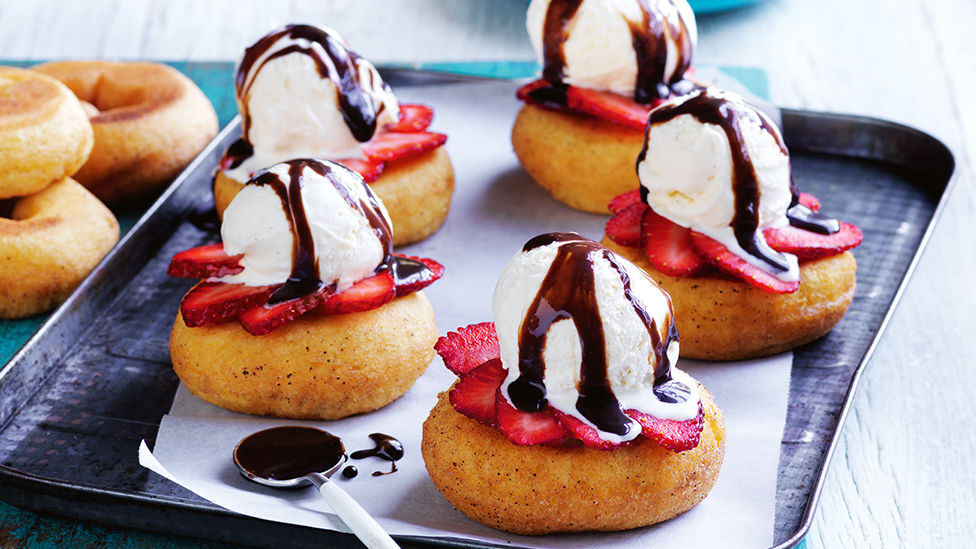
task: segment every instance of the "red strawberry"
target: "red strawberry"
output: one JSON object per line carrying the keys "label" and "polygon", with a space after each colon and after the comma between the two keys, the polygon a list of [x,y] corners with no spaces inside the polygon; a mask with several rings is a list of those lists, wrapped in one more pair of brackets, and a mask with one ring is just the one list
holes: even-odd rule
{"label": "red strawberry", "polygon": [[641,218],[645,211],[650,209],[642,202],[639,201],[628,206],[610,218],[606,224],[605,231],[608,237],[615,242],[623,246],[638,247],[642,244],[641,235]]}
{"label": "red strawberry", "polygon": [[640,193],[640,189],[634,189],[634,190],[623,193],[613,198],[609,203],[608,208],[612,213],[616,214],[620,212],[624,209],[633,204],[641,202]]}
{"label": "red strawberry", "polygon": [[188,278],[201,278],[220,277],[241,272],[243,268],[239,263],[244,254],[229,256],[224,252],[223,243],[216,243],[196,247],[176,254],[171,261],[167,271],[170,276]]}
{"label": "red strawberry", "polygon": [[444,336],[440,337],[434,346],[435,351],[439,354],[447,368],[456,375],[460,376],[490,360],[499,358],[500,350],[494,322],[485,322],[460,328],[455,332],[449,332]]}
{"label": "red strawberry", "polygon": [[700,274],[709,268],[708,262],[701,257],[691,245],[691,230],[676,224],[654,212],[650,207],[645,209],[641,222],[641,231],[645,252],[651,265],[660,272],[669,276],[684,277]]}
{"label": "red strawberry", "polygon": [[668,420],[663,420],[633,409],[624,412],[642,425],[642,434],[646,437],[653,440],[666,449],[676,452],[680,452],[692,449],[698,445],[704,425],[704,412],[701,404],[699,402],[699,412],[696,418],[684,421]]}
{"label": "red strawberry", "polygon": [[420,104],[400,104],[400,118],[398,122],[394,124],[387,125],[385,131],[408,133],[419,132],[424,130],[431,125],[433,117],[433,111],[430,107]]}
{"label": "red strawberry", "polygon": [[538,103],[531,97],[531,93],[536,90],[542,88],[550,87],[551,85],[549,82],[543,79],[539,79],[522,86],[516,91],[516,97],[520,100],[527,103],[536,104]]}
{"label": "red strawberry", "polygon": [[506,376],[506,372],[502,366],[500,359],[495,358],[485,362],[462,375],[459,380],[449,392],[449,399],[453,407],[459,412],[486,425],[496,426],[496,406],[495,402],[498,389]]}
{"label": "red strawberry", "polygon": [[572,437],[581,441],[585,445],[596,449],[610,451],[626,446],[630,442],[622,443],[618,443],[605,440],[600,437],[596,429],[579,419],[571,415],[563,413],[550,407],[549,411],[562,427],[569,431]]}
{"label": "red strawberry", "polygon": [[264,304],[272,294],[281,285],[259,286],[248,286],[241,284],[230,284],[219,282],[204,282],[199,283],[186,294],[181,303],[181,313],[187,326],[197,327],[220,321],[227,318],[236,317],[247,310]]}
{"label": "red strawberry", "polygon": [[788,225],[777,229],[767,229],[763,233],[768,245],[776,251],[795,255],[801,260],[810,260],[837,255],[860,244],[863,239],[863,235],[859,227],[840,221],[840,230],[830,235],[824,235]]}
{"label": "red strawberry", "polygon": [[393,254],[401,258],[400,263],[401,273],[409,269],[409,262],[419,262],[426,266],[426,269],[416,271],[416,273],[396,281],[396,296],[401,297],[420,290],[428,286],[443,276],[444,268],[441,264],[431,259],[411,256]]}
{"label": "red strawberry", "polygon": [[772,293],[792,293],[799,288],[800,281],[785,282],[771,274],[748,263],[728,250],[724,245],[703,234],[692,231],[692,243],[695,249],[720,270],[729,274],[759,289]]}
{"label": "red strawberry", "polygon": [[573,86],[569,86],[567,93],[567,103],[569,107],[580,112],[594,116],[605,121],[640,131],[645,129],[650,111],[650,107],[635,102],[632,98],[607,91],[600,91]]}
{"label": "red strawberry", "polygon": [[380,161],[389,161],[412,156],[437,148],[446,142],[447,136],[442,134],[423,131],[414,133],[404,133],[384,132],[377,135],[371,140],[361,145],[362,150],[369,160],[373,162]]}
{"label": "red strawberry", "polygon": [[561,445],[572,439],[571,433],[559,424],[549,412],[545,411],[530,413],[520,411],[507,401],[501,393],[501,388],[496,392],[495,407],[498,429],[513,443],[519,445]]}
{"label": "red strawberry", "polygon": [[388,269],[368,278],[361,280],[345,290],[328,296],[316,309],[316,313],[329,315],[368,311],[379,307],[393,300],[396,296],[392,274]]}
{"label": "red strawberry", "polygon": [[799,203],[805,206],[811,210],[815,212],[820,209],[821,205],[818,199],[812,195],[808,194],[809,193],[800,192],[798,198]]}
{"label": "red strawberry", "polygon": [[325,301],[333,292],[333,286],[324,286],[315,293],[272,305],[264,304],[251,308],[241,314],[238,318],[245,330],[252,335],[264,335],[278,328],[304,313],[315,308]]}
{"label": "red strawberry", "polygon": [[377,180],[385,167],[385,163],[381,161],[372,161],[354,158],[338,159],[336,162],[360,174],[363,178],[365,182],[370,183]]}

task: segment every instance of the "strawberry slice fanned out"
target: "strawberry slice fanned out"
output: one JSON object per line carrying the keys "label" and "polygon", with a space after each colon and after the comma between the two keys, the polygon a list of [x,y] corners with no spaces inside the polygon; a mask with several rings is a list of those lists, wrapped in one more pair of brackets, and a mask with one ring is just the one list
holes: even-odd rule
{"label": "strawberry slice fanned out", "polygon": [[180,308],[184,321],[188,327],[199,327],[229,318],[237,317],[246,311],[255,307],[263,305],[280,285],[260,286],[247,286],[243,284],[229,284],[221,282],[211,282],[205,281],[197,284],[183,298]]}
{"label": "strawberry slice fanned out", "polygon": [[370,183],[376,181],[382,173],[385,167],[385,163],[381,161],[373,161],[355,158],[336,159],[337,163],[341,164],[347,168],[360,174],[366,183]]}
{"label": "strawberry slice fanned out", "polygon": [[264,335],[291,321],[305,312],[315,308],[327,299],[334,291],[333,286],[324,286],[315,293],[272,305],[264,304],[251,308],[241,314],[238,318],[245,331],[253,335]]}
{"label": "strawberry slice fanned out", "polygon": [[519,445],[539,445],[560,446],[573,438],[570,431],[565,428],[547,411],[528,413],[517,409],[503,397],[500,387],[496,394],[495,407],[497,426],[510,442]]}
{"label": "strawberry slice fanned out", "polygon": [[500,350],[494,322],[485,322],[460,328],[455,332],[449,332],[438,339],[434,346],[435,350],[442,359],[446,367],[452,372],[459,377],[490,360],[500,358]]}
{"label": "strawberry slice fanned out", "polygon": [[641,202],[640,193],[640,189],[635,189],[618,195],[612,199],[608,205],[608,209],[613,213],[616,214],[633,204]]}
{"label": "strawberry slice fanned out", "polygon": [[638,201],[627,206],[618,212],[608,220],[605,226],[605,231],[608,237],[615,242],[623,246],[636,247],[640,247],[642,243],[641,226],[641,220],[645,211],[649,209],[643,202]]}
{"label": "strawberry slice fanned out", "polygon": [[863,233],[858,227],[844,222],[840,222],[840,230],[827,236],[788,225],[780,228],[772,229],[766,229],[763,233],[767,243],[772,249],[782,253],[789,253],[797,256],[800,261],[817,259],[837,255],[857,246],[863,241]]}
{"label": "strawberry slice fanned out", "polygon": [[640,131],[645,129],[651,107],[637,103],[632,98],[607,91],[601,91],[573,86],[569,86],[566,93],[568,106],[575,111],[591,115],[608,122]]}
{"label": "strawberry slice fanned out", "polygon": [[357,282],[352,286],[340,292],[330,295],[315,309],[318,314],[328,315],[345,314],[368,311],[381,306],[393,300],[397,296],[392,274],[387,270]]}
{"label": "strawberry slice fanned out", "polygon": [[800,192],[798,196],[798,202],[803,205],[810,209],[811,211],[816,212],[820,210],[821,204],[819,200],[814,196],[810,194],[804,192]]}
{"label": "strawberry slice fanned out", "polygon": [[232,256],[226,255],[222,242],[195,247],[176,254],[172,259],[167,272],[169,276],[188,278],[200,278],[221,277],[241,272],[244,268],[239,265],[243,254]]}
{"label": "strawberry slice fanned out", "polygon": [[496,400],[499,387],[507,375],[498,357],[485,362],[462,375],[459,380],[449,392],[449,399],[453,407],[459,412],[486,425],[496,426]]}
{"label": "strawberry slice fanned out", "polygon": [[411,133],[423,131],[432,123],[434,111],[428,106],[421,104],[399,104],[400,118],[397,123],[387,125],[385,129],[391,132]]}
{"label": "strawberry slice fanned out", "polygon": [[446,135],[432,132],[422,131],[411,133],[383,132],[376,135],[371,141],[361,144],[361,149],[371,162],[382,161],[387,161],[414,156],[434,149],[444,144],[447,139]]}
{"label": "strawberry slice fanned out", "polygon": [[720,270],[737,278],[761,290],[772,293],[791,293],[799,289],[800,281],[786,282],[767,272],[750,264],[730,251],[721,243],[703,234],[692,231],[692,243],[695,249],[713,265]]}
{"label": "strawberry slice fanned out", "polygon": [[[397,271],[396,286],[396,296],[401,297],[420,290],[428,286],[443,276],[444,268],[439,262],[426,258],[394,254],[398,259],[396,267]],[[424,268],[417,269],[421,263]]]}
{"label": "strawberry slice fanned out", "polygon": [[699,403],[699,411],[696,418],[684,421],[668,420],[660,419],[633,409],[624,412],[642,425],[642,435],[653,440],[666,449],[676,452],[683,452],[697,447],[704,425],[704,412],[701,403]]}
{"label": "strawberry slice fanned out", "polygon": [[641,222],[641,231],[644,248],[647,257],[652,266],[661,273],[671,276],[680,277],[694,276],[710,269],[709,263],[693,248],[690,229],[679,225],[659,215],[650,208],[646,208],[643,214]]}
{"label": "strawberry slice fanned out", "polygon": [[609,451],[620,448],[630,443],[618,443],[602,439],[599,435],[596,429],[579,419],[571,415],[563,413],[550,407],[549,412],[563,428],[570,432],[572,437],[581,441],[586,446],[600,450]]}

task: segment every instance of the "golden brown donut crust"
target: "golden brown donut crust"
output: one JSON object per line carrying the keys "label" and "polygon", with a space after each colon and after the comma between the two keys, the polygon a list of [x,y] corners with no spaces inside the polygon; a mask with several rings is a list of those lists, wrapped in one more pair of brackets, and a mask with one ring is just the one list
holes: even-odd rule
{"label": "golden brown donut crust", "polygon": [[95,106],[100,112],[90,120],[95,132],[95,143],[90,158],[74,177],[106,203],[113,205],[151,195],[173,180],[214,137],[219,129],[216,114],[209,100],[191,80],[171,67],[154,63],[95,61],[64,61],[35,65],[32,69],[59,79],[82,100]]}
{"label": "golden brown donut crust", "polygon": [[700,444],[694,449],[679,453],[666,450],[649,440],[610,452],[585,447],[557,448],[542,446],[520,446],[510,443],[498,429],[486,426],[455,411],[448,400],[448,392],[442,393],[423,426],[422,452],[427,470],[435,486],[456,509],[476,521],[499,530],[524,535],[594,531],[617,531],[641,527],[667,520],[692,508],[704,499],[716,481],[724,457],[725,437],[724,418],[708,392],[699,385],[706,418]]}
{"label": "golden brown donut crust", "polygon": [[671,296],[680,342],[681,356],[695,359],[723,361],[762,357],[783,352],[813,341],[827,334],[844,316],[854,296],[856,263],[852,253],[848,252],[819,260],[800,263],[801,285],[795,293],[777,294],[762,291],[734,278],[718,273],[701,277],[673,277],[662,274],[651,266],[641,248],[620,246],[605,236],[601,244],[629,259],[650,274]]}
{"label": "golden brown donut crust", "polygon": [[438,336],[431,305],[422,292],[415,292],[368,312],[328,316],[305,315],[263,336],[250,336],[235,320],[189,329],[178,313],[170,338],[170,352],[174,369],[187,389],[201,399],[231,411],[291,418],[331,420],[380,408],[401,396],[426,369],[434,354],[433,346]]}
{"label": "golden brown donut crust", "polygon": [[48,311],[64,301],[119,240],[119,225],[113,213],[87,190],[72,179],[66,178],[50,185],[40,192],[17,201],[9,218],[0,217],[0,319],[21,318]]}
{"label": "golden brown donut crust", "polygon": [[527,104],[519,111],[512,130],[512,145],[523,168],[539,185],[557,200],[575,209],[596,213],[609,213],[608,204],[615,196],[639,187],[635,164],[643,145],[644,132],[608,123],[593,117],[560,113]]}
{"label": "golden brown donut crust", "polygon": [[74,174],[85,163],[92,149],[94,139],[92,127],[81,105],[68,88],[55,79],[28,70],[9,67],[0,67],[0,199],[25,196],[36,193],[52,183]]}
{"label": "golden brown donut crust", "polygon": [[[394,246],[403,246],[423,240],[434,233],[442,225],[448,214],[454,187],[454,171],[445,147],[438,148],[416,156],[387,163],[380,177],[369,185],[375,194],[383,201],[392,222]],[[225,176],[221,170],[215,174],[213,189],[217,213],[222,218],[223,212],[244,185]]]}

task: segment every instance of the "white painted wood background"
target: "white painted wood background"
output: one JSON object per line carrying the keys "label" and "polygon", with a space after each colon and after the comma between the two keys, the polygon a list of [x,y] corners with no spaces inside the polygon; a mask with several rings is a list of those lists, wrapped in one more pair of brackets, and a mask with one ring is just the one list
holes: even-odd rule
{"label": "white painted wood background", "polygon": [[[972,165],[976,152],[976,3],[972,0],[771,0],[737,11],[699,17],[698,63],[763,68],[769,75],[773,100],[782,106],[874,116],[914,126],[939,138],[954,151],[963,177],[863,380],[831,466],[813,530],[807,540],[809,547],[966,547],[976,545],[976,404],[976,228]],[[80,58],[179,60],[236,60],[242,48],[274,26],[291,22],[310,22],[335,27],[362,55],[376,62],[528,60],[533,57],[524,29],[525,2],[521,0],[298,0],[277,2],[228,0],[0,0],[0,59],[29,60]]]}

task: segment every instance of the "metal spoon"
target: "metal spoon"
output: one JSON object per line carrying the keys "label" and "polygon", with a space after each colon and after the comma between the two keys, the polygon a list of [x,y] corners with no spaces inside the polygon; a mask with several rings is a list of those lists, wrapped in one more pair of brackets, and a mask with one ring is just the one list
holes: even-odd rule
{"label": "metal spoon", "polygon": [[323,430],[309,427],[285,426],[260,431],[243,439],[234,449],[234,461],[244,477],[261,484],[277,488],[292,488],[314,484],[335,512],[369,549],[392,549],[400,547],[357,502],[337,485],[329,480],[330,476],[340,469],[346,459],[344,448],[340,439]]}

